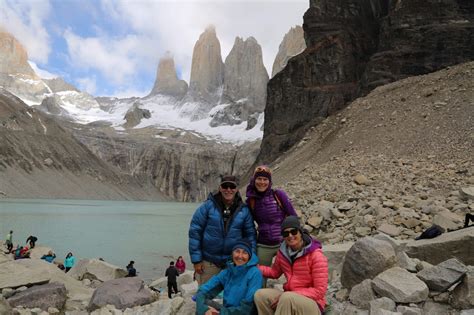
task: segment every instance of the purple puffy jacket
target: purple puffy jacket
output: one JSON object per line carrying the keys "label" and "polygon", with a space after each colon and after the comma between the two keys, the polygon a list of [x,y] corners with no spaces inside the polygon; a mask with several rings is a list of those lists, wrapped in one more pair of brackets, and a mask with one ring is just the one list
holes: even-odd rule
{"label": "purple puffy jacket", "polygon": [[[281,190],[273,190],[271,186],[271,181],[268,188],[265,192],[261,193],[256,190],[254,177],[252,178],[246,190],[247,204],[249,204],[250,199],[254,198],[254,206],[251,210],[254,219],[258,225],[258,234],[257,243],[268,245],[275,245],[280,244],[282,240],[281,231],[281,224],[286,216],[297,215],[286,193]],[[280,208],[276,199],[277,197],[281,204],[283,209]]]}

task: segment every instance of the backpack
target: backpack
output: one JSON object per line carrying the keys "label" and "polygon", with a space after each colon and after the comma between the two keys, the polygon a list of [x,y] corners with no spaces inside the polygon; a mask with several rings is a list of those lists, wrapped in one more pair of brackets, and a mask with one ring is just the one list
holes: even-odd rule
{"label": "backpack", "polygon": [[434,238],[444,233],[444,229],[441,226],[434,224],[433,225],[424,231],[423,231],[421,235],[414,239],[417,239],[415,240],[424,239],[429,239]]}
{"label": "backpack", "polygon": [[[284,208],[282,203],[279,197],[278,196],[278,190],[273,190],[273,195],[279,209],[280,209],[283,211]],[[253,212],[255,208],[255,199],[254,197],[250,197],[248,201],[248,205],[251,211]]]}

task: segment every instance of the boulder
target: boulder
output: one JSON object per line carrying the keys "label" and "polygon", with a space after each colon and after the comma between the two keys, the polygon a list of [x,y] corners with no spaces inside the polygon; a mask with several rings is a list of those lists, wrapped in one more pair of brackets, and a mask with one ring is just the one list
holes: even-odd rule
{"label": "boulder", "polygon": [[410,273],[406,270],[399,267],[394,267],[383,272],[377,276],[375,278],[372,283],[373,289],[381,296],[387,297],[398,303],[416,303],[425,301],[428,297],[429,290],[426,284],[418,279],[414,274]]}
{"label": "boulder", "polygon": [[18,293],[8,299],[9,304],[14,307],[19,306],[30,308],[39,308],[42,310],[47,311],[49,307],[53,307],[60,310],[64,308],[66,302],[67,296],[66,287],[62,284],[54,282],[50,283],[41,285],[36,285],[24,291]]}
{"label": "boulder", "polygon": [[459,190],[459,196],[460,196],[462,200],[468,201],[470,200],[474,200],[474,186],[470,186],[468,187],[464,187]]}
{"label": "boulder", "polygon": [[372,280],[367,279],[354,286],[350,292],[349,299],[353,304],[361,308],[369,310],[370,305],[370,301],[375,300],[376,298],[375,294],[372,288]]}
{"label": "boulder", "polygon": [[116,279],[104,282],[100,287],[95,290],[88,306],[88,310],[92,311],[108,304],[114,305],[115,308],[123,310],[127,308],[151,303],[153,300],[153,295],[149,290],[145,288],[143,280],[136,277],[130,277],[126,278]]}
{"label": "boulder", "polygon": [[344,287],[350,288],[366,279],[372,279],[380,273],[394,266],[397,261],[395,251],[389,243],[385,241],[378,240],[372,237],[366,237],[359,240],[350,248],[345,257],[342,268],[341,278],[341,282]]}
{"label": "boulder", "polygon": [[401,229],[400,228],[396,226],[391,224],[383,223],[378,229],[378,231],[394,237],[400,235],[401,231]]}
{"label": "boulder", "polygon": [[33,259],[41,259],[42,256],[48,254],[49,251],[53,249],[45,246],[37,245],[32,249],[30,251],[30,258]]}
{"label": "boulder", "polygon": [[68,273],[68,275],[78,280],[88,279],[91,280],[98,280],[103,282],[114,279],[122,278],[127,275],[127,271],[119,267],[98,259],[81,259]]}
{"label": "boulder", "polygon": [[12,309],[8,302],[4,297],[0,296],[0,314],[5,315],[12,315],[13,313]]}
{"label": "boulder", "polygon": [[435,238],[412,241],[407,244],[405,250],[408,256],[412,258],[417,258],[435,265],[453,257],[458,259],[466,265],[474,265],[474,255],[471,254],[474,252],[474,227],[470,227],[461,230],[445,233]]}
{"label": "boulder", "polygon": [[328,260],[328,266],[329,278],[331,282],[332,276],[334,271],[340,274],[342,270],[342,265],[344,258],[346,254],[353,244],[352,242],[347,242],[347,243],[328,245],[323,246],[323,252]]}
{"label": "boulder", "polygon": [[344,308],[341,314],[348,315],[369,315],[369,311],[358,308],[354,305],[350,303],[347,303]]}
{"label": "boulder", "polygon": [[[373,315],[381,315],[390,314],[394,311],[396,306],[394,301],[386,297],[381,298],[370,301],[370,314]],[[389,313],[384,312],[384,311],[388,311]]]}
{"label": "boulder", "polygon": [[422,310],[418,308],[414,307],[404,306],[405,305],[400,305],[398,306],[397,307],[397,311],[399,312],[403,315],[422,315]]}
{"label": "boulder", "polygon": [[467,268],[468,270],[462,281],[460,285],[457,286],[452,293],[451,305],[457,308],[461,309],[465,309],[474,308],[474,266],[468,266]]}
{"label": "boulder", "polygon": [[454,258],[452,258],[430,268],[424,269],[417,274],[417,277],[426,283],[431,290],[439,292],[444,292],[450,287],[457,282],[466,274],[467,270],[466,266]]}

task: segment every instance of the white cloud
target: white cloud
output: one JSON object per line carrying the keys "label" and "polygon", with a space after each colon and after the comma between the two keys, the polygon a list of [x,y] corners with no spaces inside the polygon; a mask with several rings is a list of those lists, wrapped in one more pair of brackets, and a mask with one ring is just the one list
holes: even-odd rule
{"label": "white cloud", "polygon": [[75,79],[81,91],[84,91],[92,95],[93,95],[96,93],[97,89],[97,82],[95,76],[91,76],[93,77],[87,77]]}
{"label": "white cloud", "polygon": [[49,55],[51,51],[49,35],[43,23],[48,18],[51,11],[51,6],[48,0],[36,1],[8,0],[0,0],[0,23],[3,28],[17,38],[26,48],[30,59],[36,62],[43,63],[47,63]]}

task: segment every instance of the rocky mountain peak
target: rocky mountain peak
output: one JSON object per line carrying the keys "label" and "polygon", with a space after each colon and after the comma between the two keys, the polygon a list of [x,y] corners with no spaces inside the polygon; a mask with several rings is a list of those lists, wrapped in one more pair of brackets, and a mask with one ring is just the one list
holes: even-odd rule
{"label": "rocky mountain peak", "polygon": [[161,94],[167,95],[179,98],[182,98],[186,94],[188,87],[187,83],[183,80],[179,80],[176,73],[175,65],[173,57],[168,51],[165,56],[160,59],[157,71],[156,80],[153,88],[150,95]]}
{"label": "rocky mountain peak", "polygon": [[222,96],[222,103],[230,103],[230,105],[215,114],[211,125],[231,124],[238,124],[248,119],[253,113],[264,111],[266,99],[266,88],[269,78],[263,63],[262,50],[256,39],[251,37],[245,40],[239,37],[236,37],[234,45],[225,61],[224,88]]}
{"label": "rocky mountain peak", "polygon": [[51,90],[54,93],[65,91],[71,91],[80,92],[76,87],[70,84],[60,77],[55,77],[57,78],[47,79],[43,79],[43,80]]}
{"label": "rocky mountain peak", "polygon": [[272,73],[272,77],[282,70],[286,65],[288,60],[292,57],[300,53],[306,49],[306,43],[304,37],[304,32],[301,26],[297,25],[297,26],[291,28],[285,35],[279,47],[279,50],[275,59],[273,66]]}
{"label": "rocky mountain peak", "polygon": [[220,43],[217,37],[214,26],[209,26],[200,36],[194,47],[192,61],[190,84],[190,95],[192,99],[199,100],[212,101],[217,90],[223,85],[224,71],[224,65],[222,61]]}
{"label": "rocky mountain peak", "polygon": [[0,28],[0,74],[20,74],[27,75],[33,77],[37,77],[34,71],[31,67],[28,62],[28,55],[26,50],[20,42],[11,34]]}

